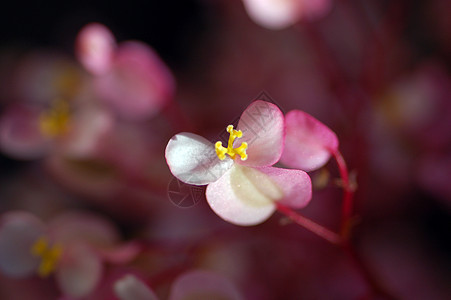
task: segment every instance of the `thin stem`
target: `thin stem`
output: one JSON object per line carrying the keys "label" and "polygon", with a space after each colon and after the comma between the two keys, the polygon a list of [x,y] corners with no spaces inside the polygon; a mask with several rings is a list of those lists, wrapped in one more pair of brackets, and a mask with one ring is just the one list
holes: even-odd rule
{"label": "thin stem", "polygon": [[353,203],[354,189],[351,185],[349,178],[349,174],[346,163],[342,155],[339,151],[333,152],[333,154],[338,166],[343,185],[343,192],[342,215],[341,226],[340,233],[342,237],[347,239],[349,236],[353,207]]}
{"label": "thin stem", "polygon": [[342,241],[341,237],[337,234],[324,227],[305,217],[294,211],[290,208],[278,203],[276,203],[278,211],[282,213],[291,219],[291,220],[315,234],[323,238],[329,242],[335,245],[341,245]]}
{"label": "thin stem", "polygon": [[344,239],[339,235],[305,217],[285,206],[277,203],[277,208],[280,213],[282,213],[288,217],[294,222],[333,244],[340,247],[347,255],[355,267],[361,274],[369,286],[373,295],[378,295],[386,297],[388,299],[394,299],[396,298],[382,287],[377,279],[371,271],[357,254],[352,245],[348,239]]}

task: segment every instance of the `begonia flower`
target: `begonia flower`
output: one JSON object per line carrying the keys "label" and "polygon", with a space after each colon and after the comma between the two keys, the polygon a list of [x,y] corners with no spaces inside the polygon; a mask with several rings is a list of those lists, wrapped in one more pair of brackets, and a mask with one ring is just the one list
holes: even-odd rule
{"label": "begonia flower", "polygon": [[174,79],[169,69],[158,56],[150,46],[138,41],[126,41],[117,45],[111,32],[103,25],[96,23],[91,23],[84,27],[79,34],[76,47],[77,57],[85,68],[94,75],[93,82],[95,92],[99,99],[108,105],[118,116],[130,120],[142,120],[154,116],[165,105],[170,101],[174,93]]}
{"label": "begonia flower", "polygon": [[331,10],[332,4],[332,0],[243,0],[246,10],[253,21],[262,26],[271,29],[281,29],[292,25],[301,20],[312,20],[320,18],[327,14]]}
{"label": "begonia flower", "polygon": [[4,214],[0,220],[0,271],[7,276],[15,278],[23,278],[36,274],[44,278],[54,273],[59,287],[64,295],[75,298],[83,297],[93,290],[101,278],[103,271],[103,262],[125,263],[132,259],[137,253],[137,247],[132,244],[118,245],[119,238],[118,234],[112,225],[104,219],[85,213],[73,212],[60,215],[46,224],[35,216],[27,212],[15,211]]}
{"label": "begonia flower", "polygon": [[[187,272],[179,276],[174,282],[171,287],[168,300],[199,299],[212,299],[239,300],[243,298],[233,283],[225,277],[213,272],[207,271],[196,270]],[[141,280],[132,275],[127,275],[116,282],[114,289],[117,296],[120,300],[157,300],[159,299],[151,289]]]}
{"label": "begonia flower", "polygon": [[73,129],[81,124],[74,125],[74,107],[78,107],[83,93],[83,79],[81,70],[70,60],[60,55],[51,56],[47,53],[36,52],[26,56],[18,67],[12,79],[13,83],[13,92],[19,101],[14,101],[9,104],[0,116],[0,149],[9,156],[20,159],[34,159],[41,158],[47,155],[58,142],[70,132],[78,131]]}
{"label": "begonia flower", "polygon": [[312,171],[320,168],[326,164],[332,155],[337,152],[339,143],[336,134],[325,125],[310,115],[300,110],[294,110],[287,113],[285,118],[286,130],[285,147],[280,162],[287,166],[307,171]]}
{"label": "begonia flower", "polygon": [[95,105],[88,105],[78,108],[77,112],[72,110],[68,101],[58,100],[50,103],[48,107],[31,106],[26,104],[13,104],[0,117],[0,149],[5,153],[14,158],[27,160],[43,158],[56,153],[68,156],[88,156],[95,152],[99,144],[100,138],[114,127],[112,116]]}
{"label": "begonia flower", "polygon": [[307,205],[311,198],[311,179],[304,171],[270,167],[279,160],[284,147],[285,127],[283,114],[276,105],[260,100],[256,100],[242,113],[236,131],[231,124],[226,128],[229,135],[227,148],[219,141],[214,144],[202,137],[191,133],[180,133],[171,138],[166,148],[166,160],[173,175],[181,181],[188,184],[201,185],[207,185],[206,198],[213,211],[226,221],[239,225],[254,225],[262,222],[269,218],[276,209],[276,202],[295,208],[301,208]]}

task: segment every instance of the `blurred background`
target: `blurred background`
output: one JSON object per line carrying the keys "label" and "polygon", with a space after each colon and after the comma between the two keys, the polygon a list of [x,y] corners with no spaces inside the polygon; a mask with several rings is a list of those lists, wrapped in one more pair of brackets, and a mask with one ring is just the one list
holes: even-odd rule
{"label": "blurred background", "polygon": [[[252,227],[239,227],[226,223],[211,211],[203,196],[204,191],[175,182],[164,160],[164,150],[170,137],[181,131],[195,132],[215,142],[228,124],[233,123],[253,100],[262,99],[276,103],[284,113],[294,109],[305,111],[327,125],[338,135],[341,151],[357,184],[352,239],[355,250],[380,286],[396,299],[447,299],[451,293],[449,282],[451,274],[451,38],[451,1],[310,0],[286,1],[301,4],[303,13],[291,14],[275,26],[270,13],[259,15],[251,7],[260,1],[220,0],[189,0],[185,1],[79,2],[9,3],[2,9],[0,42],[0,214],[19,209],[31,212],[45,222],[64,212],[76,209],[91,212],[113,224],[124,241],[135,240],[146,245],[145,249],[126,265],[106,267],[103,279],[120,270],[138,272],[162,299],[166,299],[171,282],[184,271],[198,268],[214,271],[228,278],[246,299],[372,299],[376,296],[360,272],[340,250],[276,214],[263,224]],[[332,230],[338,230],[342,197],[337,166],[333,160],[322,169],[309,173],[314,184],[313,200],[301,213]],[[86,62],[80,30],[93,21],[105,25],[117,41],[118,58],[106,71],[92,68]],[[65,299],[50,278],[13,279],[0,273],[0,299],[36,299],[17,287],[25,285],[40,292],[43,299]],[[95,292],[79,299],[102,299]],[[141,41],[131,46],[126,41]]]}

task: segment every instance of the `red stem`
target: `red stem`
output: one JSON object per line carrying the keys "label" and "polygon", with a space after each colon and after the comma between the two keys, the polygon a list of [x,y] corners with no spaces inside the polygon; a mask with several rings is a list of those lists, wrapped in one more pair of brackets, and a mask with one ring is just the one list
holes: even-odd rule
{"label": "red stem", "polygon": [[278,203],[276,203],[278,211],[282,213],[291,219],[291,220],[315,234],[323,238],[329,242],[336,245],[341,245],[342,241],[341,237],[337,234],[324,227],[305,217],[294,211],[290,208]]}
{"label": "red stem", "polygon": [[373,295],[377,295],[385,297],[385,299],[397,299],[384,289],[371,271],[357,254],[352,245],[348,239],[344,239],[339,235],[318,224],[287,207],[281,204],[277,203],[277,208],[279,212],[284,214],[297,224],[301,226],[329,242],[335,245],[340,246],[349,258],[351,262],[360,273],[367,283],[371,291],[372,292],[368,295],[371,299]]}
{"label": "red stem", "polygon": [[350,182],[349,178],[349,174],[346,163],[342,155],[339,151],[333,153],[335,159],[337,163],[341,178],[342,178],[343,190],[342,216],[340,233],[342,237],[347,239],[349,237],[349,233],[351,222],[353,206],[353,202],[354,190]]}

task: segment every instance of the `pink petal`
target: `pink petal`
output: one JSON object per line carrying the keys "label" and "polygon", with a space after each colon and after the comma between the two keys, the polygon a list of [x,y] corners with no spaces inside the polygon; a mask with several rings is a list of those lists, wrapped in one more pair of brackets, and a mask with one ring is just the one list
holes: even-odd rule
{"label": "pink petal", "polygon": [[234,164],[232,168],[223,175],[219,180],[208,185],[206,192],[207,201],[214,212],[226,221],[238,225],[246,226],[255,225],[263,222],[271,216],[276,209],[273,201],[276,199],[281,199],[283,196],[282,190],[276,185],[263,173],[255,169]]}
{"label": "pink petal", "polygon": [[124,264],[129,262],[135,258],[140,252],[141,248],[138,243],[130,242],[129,243],[102,249],[97,249],[97,252],[102,259],[111,263],[118,264]]}
{"label": "pink petal", "polygon": [[322,123],[305,112],[298,110],[292,110],[285,117],[286,129],[285,148],[281,158],[281,162],[289,167],[301,169],[305,171],[311,171],[319,168],[326,164],[332,154],[338,150],[338,139],[335,133]]}
{"label": "pink petal", "polygon": [[31,253],[32,246],[38,239],[44,235],[45,230],[45,226],[42,221],[27,212],[16,211],[14,212],[9,212],[3,215],[0,220],[0,268],[1,272],[8,276],[15,277],[24,277],[32,274],[36,269],[40,261],[39,257],[34,257]]}
{"label": "pink petal", "polygon": [[106,26],[98,23],[90,23],[82,28],[77,37],[76,42],[76,54],[78,59],[85,68],[85,69],[94,74],[98,75],[106,72],[110,67],[116,44],[114,36]]}
{"label": "pink petal", "polygon": [[282,1],[278,0],[242,0],[251,19],[261,26],[271,29],[281,29],[292,25],[298,21],[300,15],[299,10],[302,1],[298,0],[286,0]]}
{"label": "pink petal", "polygon": [[299,170],[270,167],[264,167],[260,168],[257,168],[257,170],[269,176],[273,183],[277,185],[282,190],[283,196],[278,202],[296,209],[305,207],[310,201],[312,197],[312,185],[310,177],[306,172]]}
{"label": "pink petal", "polygon": [[73,158],[80,157],[86,157],[93,156],[99,148],[99,144],[103,142],[104,138],[114,129],[114,119],[113,115],[104,110],[93,107],[87,107],[83,110],[79,110],[73,117],[72,124],[72,129],[65,138],[61,146],[62,150],[64,154]]}
{"label": "pink petal", "polygon": [[152,290],[144,283],[133,275],[126,275],[115,283],[114,288],[115,293],[117,297],[121,300],[158,300],[158,298]]}
{"label": "pink petal", "polygon": [[40,111],[35,108],[18,105],[15,105],[7,109],[1,117],[0,122],[0,147],[2,151],[12,157],[20,159],[36,159],[44,156],[50,149],[50,141],[42,135],[39,129],[39,121]]}
{"label": "pink petal", "polygon": [[232,166],[233,161],[227,157],[221,161],[218,157],[215,150],[214,145],[204,138],[200,136],[190,133],[180,133],[171,138],[166,148],[165,154],[167,163],[172,174],[181,181],[188,184],[201,185],[208,184],[217,180]]}
{"label": "pink petal", "polygon": [[169,300],[202,299],[213,299],[236,300],[244,299],[243,298],[240,293],[231,281],[224,277],[216,273],[207,271],[202,271],[198,270],[185,273],[176,279],[172,286],[170,294]]}
{"label": "pink petal", "polygon": [[284,123],[284,118],[283,114],[277,106],[271,103],[261,100],[257,100],[247,107],[241,116],[237,128],[243,132],[243,136],[235,140],[234,146],[237,147],[243,142],[247,142],[248,146],[247,153],[248,157],[246,161],[241,161],[239,157],[235,160],[239,163],[248,166],[257,167],[274,165],[279,160],[283,150],[285,134]]}
{"label": "pink petal", "polygon": [[63,244],[76,242],[89,243],[90,245],[107,246],[116,243],[119,239],[119,234],[114,226],[111,222],[104,218],[91,213],[78,211],[71,212],[67,212],[59,215],[48,223],[49,236],[51,234],[52,239]]}
{"label": "pink petal", "polygon": [[145,119],[154,115],[172,98],[174,91],[174,80],[169,70],[150,47],[140,42],[127,42],[121,44],[117,50],[109,72],[97,78],[95,84],[100,98],[110,105],[118,115],[126,119],[139,120]]}
{"label": "pink petal", "polygon": [[56,278],[60,288],[65,295],[76,298],[82,297],[88,295],[96,286],[101,278],[102,272],[102,265],[100,260],[87,246],[80,243],[71,243],[73,244],[63,246],[63,254],[56,270]]}
{"label": "pink petal", "polygon": [[323,17],[331,11],[332,7],[332,0],[304,0],[300,6],[300,11],[301,19],[312,20],[314,20]]}

